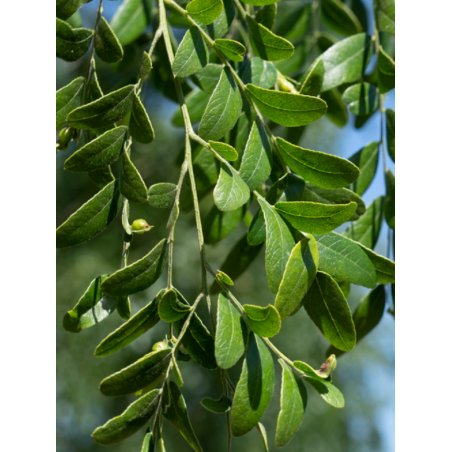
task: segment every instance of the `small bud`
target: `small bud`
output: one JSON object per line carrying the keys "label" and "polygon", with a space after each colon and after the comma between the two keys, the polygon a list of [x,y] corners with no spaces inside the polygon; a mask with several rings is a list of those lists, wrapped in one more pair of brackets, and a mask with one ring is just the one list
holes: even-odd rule
{"label": "small bud", "polygon": [[146,232],[152,229],[154,227],[149,225],[148,225],[146,221],[141,219],[137,220],[135,220],[132,224],[132,232],[135,233],[141,234]]}
{"label": "small bud", "polygon": [[152,350],[153,351],[155,352],[166,349],[167,347],[166,339],[162,341],[158,342],[153,345]]}
{"label": "small bud", "polygon": [[296,94],[298,94],[298,92],[293,84],[285,78],[282,74],[278,73],[277,84],[278,82],[278,88],[282,91],[291,93]]}
{"label": "small bud", "polygon": [[333,353],[327,360],[327,361],[322,364],[319,369],[318,374],[324,378],[325,378],[329,377],[331,373],[336,369],[337,363],[336,357]]}
{"label": "small bud", "polygon": [[67,128],[63,129],[60,131],[57,144],[59,145],[59,150],[66,150],[70,141],[71,141],[74,136],[74,130],[71,126]]}

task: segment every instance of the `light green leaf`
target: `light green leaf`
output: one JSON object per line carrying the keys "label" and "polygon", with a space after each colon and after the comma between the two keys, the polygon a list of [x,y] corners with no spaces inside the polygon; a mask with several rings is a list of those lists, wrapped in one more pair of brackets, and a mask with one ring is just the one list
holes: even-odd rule
{"label": "light green leaf", "polygon": [[318,58],[323,60],[325,71],[321,91],[323,92],[339,86],[345,83],[352,83],[359,79],[363,74],[370,61],[373,50],[372,38],[364,33],[360,33],[340,41],[332,46]]}
{"label": "light green leaf", "polygon": [[282,379],[281,388],[280,411],[278,416],[276,432],[275,444],[277,448],[283,447],[290,442],[300,426],[306,410],[307,400],[307,393],[303,382],[282,359],[278,360],[282,368]]}
{"label": "light green leaf", "polygon": [[153,383],[159,379],[166,370],[169,364],[171,358],[172,350],[169,348],[150,353],[146,355],[127,367],[104,379],[100,384],[100,390],[104,396],[121,396],[133,393]]}
{"label": "light green leaf", "polygon": [[111,21],[111,26],[121,44],[125,46],[135,41],[145,30],[152,17],[152,0],[124,0],[117,10]]}
{"label": "light green leaf", "polygon": [[127,296],[145,290],[157,281],[161,274],[166,264],[167,254],[167,242],[164,238],[143,258],[128,266],[116,272],[104,281],[101,286],[102,291],[113,296]]}
{"label": "light green leaf", "polygon": [[222,0],[193,0],[187,5],[186,9],[189,14],[200,23],[206,25],[210,24],[220,15],[223,10],[223,4]]}
{"label": "light green leaf", "polygon": [[67,23],[60,19],[56,18],[56,57],[64,60],[65,61],[72,62],[77,60],[83,56],[88,50],[91,43],[91,39],[93,35],[93,31],[88,29],[82,28],[74,29]]}
{"label": "light green leaf", "polygon": [[187,312],[191,310],[190,306],[178,300],[178,294],[173,290],[168,290],[163,296],[160,301],[158,310],[160,319],[166,322],[171,323],[181,319],[186,316]]}
{"label": "light green leaf", "polygon": [[214,90],[217,85],[222,73],[223,69],[223,65],[209,63],[199,71],[197,73],[193,74],[191,78],[196,85],[207,94],[212,94]]}
{"label": "light green leaf", "polygon": [[278,137],[276,140],[278,147],[285,162],[292,170],[308,181],[319,187],[327,189],[334,189],[341,188],[348,185],[356,180],[360,173],[359,169],[352,163],[345,159],[332,155],[299,147],[292,144]]}
{"label": "light green leaf", "polygon": [[353,85],[346,89],[342,96],[342,101],[347,104],[351,113],[362,116],[365,115],[371,115],[377,110],[379,102],[378,97],[378,89],[368,83],[359,83],[354,85]]}
{"label": "light green leaf", "polygon": [[331,375],[337,365],[336,356],[333,354],[328,357],[328,359],[321,365],[319,370],[314,370],[314,368],[308,364],[301,361],[294,361],[294,366],[298,369],[302,371],[305,375],[323,382],[326,378],[331,382]]}
{"label": "light green leaf", "polygon": [[[345,402],[342,393],[331,383],[325,380],[321,381],[310,377],[305,377],[304,381],[308,382],[320,395],[327,403],[336,408],[344,408]],[[295,367],[297,362],[294,362]]]}
{"label": "light green leaf", "polygon": [[[202,117],[204,113],[209,102],[210,97],[208,93],[199,89],[195,89],[186,96],[185,101],[189,114],[190,119],[193,124],[199,121]],[[184,121],[182,113],[178,106],[172,119],[173,124],[178,127],[184,127]]]}
{"label": "light green leaf", "polygon": [[353,202],[346,204],[322,204],[302,201],[300,202],[280,202],[275,205],[275,209],[296,229],[305,232],[315,234],[326,234],[332,231],[350,219],[356,210],[357,204]]}
{"label": "light green leaf", "polygon": [[124,151],[122,158],[122,168],[120,180],[120,189],[123,196],[127,198],[130,202],[137,203],[143,203],[147,201],[148,195],[147,189],[137,169],[133,164],[127,151]]}
{"label": "light green leaf", "polygon": [[363,30],[362,26],[355,14],[347,5],[338,0],[322,0],[321,8],[323,21],[335,32],[348,36],[362,32]]}
{"label": "light green leaf", "polygon": [[229,212],[237,209],[246,203],[250,196],[250,191],[247,185],[233,167],[228,162],[222,162],[221,165],[220,175],[216,186],[214,190],[214,200],[217,208],[225,212]]}
{"label": "light green leaf", "polygon": [[239,381],[236,388],[233,400],[231,415],[232,432],[235,437],[241,436],[249,432],[253,427],[257,425],[269,404],[273,392],[274,382],[274,369],[272,357],[268,349],[260,338],[253,333],[250,333],[249,345],[243,365]]}
{"label": "light green leaf", "polygon": [[256,120],[253,124],[251,130],[244,152],[239,173],[241,177],[248,186],[250,190],[255,190],[268,178],[271,172],[272,160],[271,147],[265,130],[261,122]]}
{"label": "light green leaf", "polygon": [[249,60],[245,68],[242,78],[245,84],[252,84],[261,88],[267,89],[272,87],[275,85],[277,78],[277,71],[274,65],[270,62],[262,59],[258,57],[255,57]]}
{"label": "light green leaf", "polygon": [[131,436],[144,426],[149,421],[156,410],[158,405],[161,393],[161,389],[155,389],[149,393],[134,402],[120,415],[110,420],[104,425],[98,428],[93,432],[92,436],[95,442],[102,445],[108,445],[117,443]]}
{"label": "light green leaf", "polygon": [[122,60],[124,53],[123,49],[114,32],[104,17],[101,16],[96,31],[94,39],[94,44],[97,55],[105,62],[112,63]]}
{"label": "light green leaf", "polygon": [[215,339],[215,356],[218,366],[223,369],[228,369],[235,365],[245,351],[247,338],[247,327],[241,315],[232,304],[226,292],[221,292],[218,297],[217,320],[217,329]]}
{"label": "light green leaf", "polygon": [[388,150],[388,152],[392,160],[395,162],[395,111],[391,109],[386,109],[386,135]]}
{"label": "light green leaf", "polygon": [[56,92],[56,130],[60,129],[67,124],[66,122],[66,118],[69,113],[80,105],[85,78],[83,77],[78,77],[70,83]]}
{"label": "light green leaf", "polygon": [[301,87],[299,93],[304,95],[317,96],[320,92],[323,81],[324,73],[325,71],[323,62],[321,59],[317,59],[308,69],[301,79],[300,82],[302,86]]}
{"label": "light green leaf", "polygon": [[268,28],[257,22],[248,15],[246,19],[249,31],[249,34],[251,45],[255,54],[265,60],[270,61],[277,61],[290,58],[294,52],[294,46],[287,40],[275,34],[270,30]]}
{"label": "light green leaf", "polygon": [[115,353],[131,343],[150,329],[157,324],[160,319],[158,313],[158,308],[159,302],[165,291],[161,290],[151,302],[133,316],[126,322],[104,339],[97,347],[94,353],[98,357],[105,357]]}
{"label": "light green leaf", "polygon": [[203,398],[201,401],[202,406],[209,411],[218,414],[223,414],[231,410],[232,402],[226,395],[222,395],[220,399],[216,400],[209,398]]}
{"label": "light green leaf", "polygon": [[340,281],[347,282],[371,288],[376,287],[377,278],[372,263],[361,248],[359,244],[339,234],[334,232],[316,237],[319,253],[319,270],[323,271]]}
{"label": "light green leaf", "polygon": [[77,151],[70,157],[66,161],[64,165],[65,170],[73,172],[86,172],[95,171],[112,164],[120,157],[122,150],[127,129],[127,126],[122,126],[109,130],[99,137],[90,142]]}
{"label": "light green leaf", "polygon": [[176,380],[176,384],[180,387],[182,387],[184,384],[183,378],[181,372],[177,363],[177,361],[173,354],[172,358],[173,368],[172,367],[174,379]]}
{"label": "light green leaf", "polygon": [[130,119],[129,128],[131,137],[136,141],[143,144],[147,144],[153,141],[155,136],[152,124],[151,123],[146,111],[139,97],[134,92],[133,99],[133,104]]}
{"label": "light green leaf", "polygon": [[296,311],[313,282],[315,278],[319,264],[319,256],[316,241],[312,235],[308,235],[295,245],[287,262],[284,274],[275,301],[275,307],[278,310],[282,320]]}
{"label": "light green leaf", "polygon": [[122,120],[130,111],[133,105],[134,93],[135,85],[128,85],[97,100],[74,110],[68,115],[67,120],[70,125],[76,128],[93,130],[99,128],[107,127]]}
{"label": "light green leaf", "polygon": [[235,285],[234,284],[231,278],[225,273],[219,270],[217,270],[217,276],[216,274],[217,279],[227,285],[231,286]]}
{"label": "light green leaf", "polygon": [[333,88],[333,89],[326,91],[321,94],[321,98],[328,104],[328,110],[326,116],[330,121],[338,127],[343,127],[347,124],[348,118],[348,114],[347,109],[343,102],[341,97],[341,93],[338,88]]}
{"label": "light green leaf", "polygon": [[277,293],[285,271],[286,264],[295,245],[295,241],[288,227],[284,221],[268,202],[260,198],[258,200],[264,214],[266,229],[266,249],[265,262],[268,285],[272,293]]}
{"label": "light green leaf", "polygon": [[151,206],[157,208],[167,208],[172,206],[174,202],[176,195],[177,190],[177,186],[171,183],[159,183],[151,186],[148,191],[148,201]]}
{"label": "light green leaf", "polygon": [[213,140],[217,141],[226,135],[234,126],[241,112],[242,106],[242,98],[238,87],[229,69],[225,68],[204,112],[199,128],[199,134],[205,141]]}
{"label": "light green leaf", "polygon": [[356,343],[356,333],[351,314],[350,309],[344,296],[338,285],[331,276],[323,272],[319,271],[316,276],[316,278],[303,300],[303,305],[309,316],[330,343],[339,349],[345,351],[352,350]]}
{"label": "light green leaf", "polygon": [[391,284],[395,283],[395,263],[389,259],[378,254],[359,243],[358,244],[365,253],[371,262],[374,267],[376,275],[377,283],[382,284]]}
{"label": "light green leaf", "polygon": [[66,220],[56,231],[56,244],[57,248],[65,248],[75,246],[83,243],[100,234],[113,220],[117,215],[121,208],[123,199],[119,191],[119,185],[114,181],[107,185],[90,200],[86,203]]}
{"label": "light green leaf", "polygon": [[74,14],[86,3],[87,3],[93,0],[56,0],[56,16],[61,19],[66,20]]}
{"label": "light green leaf", "polygon": [[252,331],[262,337],[273,337],[280,331],[281,325],[281,319],[278,310],[273,305],[269,305],[265,308],[251,305],[244,305],[243,307],[246,314],[248,323]]}
{"label": "light green leaf", "polygon": [[387,169],[385,171],[386,194],[385,201],[385,218],[388,224],[391,229],[395,230],[395,177],[391,170]]}
{"label": "light green leaf", "polygon": [[277,12],[277,4],[269,4],[271,5],[266,5],[259,10],[256,15],[256,21],[268,29],[272,30],[275,23]]}
{"label": "light green leaf", "polygon": [[241,208],[228,212],[221,211],[214,205],[207,216],[202,223],[205,241],[206,244],[215,244],[226,237],[236,229],[236,228],[241,222],[246,212],[247,206],[245,205]]}
{"label": "light green leaf", "polygon": [[185,35],[177,50],[172,66],[175,77],[187,77],[197,72],[207,65],[209,58],[207,46],[200,32],[196,26],[191,26]]}
{"label": "light green leaf", "polygon": [[96,171],[89,172],[88,174],[93,183],[100,189],[102,189],[111,182],[115,180],[115,178],[112,173],[111,170],[110,166],[106,166]]}
{"label": "light green leaf", "polygon": [[376,20],[378,31],[389,33],[395,35],[395,0],[374,0],[374,12]]}
{"label": "light green leaf", "polygon": [[385,52],[381,46],[378,53],[378,61],[377,65],[378,69],[378,87],[381,94],[385,94],[395,88],[395,63],[393,59]]}
{"label": "light green leaf", "polygon": [[376,173],[378,162],[379,147],[380,143],[378,142],[371,142],[348,159],[355,164],[359,169],[361,173],[356,181],[352,184],[352,188],[360,197],[364,194],[372,182]]}
{"label": "light green leaf", "polygon": [[180,432],[184,438],[195,451],[199,452],[203,452],[202,448],[191,425],[188,415],[186,404],[182,394],[176,383],[170,380],[169,387],[165,390],[169,391],[168,396],[170,400],[170,404],[167,410],[163,412],[164,417],[170,421]]}
{"label": "light green leaf", "polygon": [[213,141],[209,141],[209,143],[214,150],[224,158],[229,161],[234,161],[238,159],[238,154],[236,150],[231,146],[225,143]]}
{"label": "light green leaf", "polygon": [[221,51],[225,56],[233,61],[237,61],[238,62],[243,61],[243,56],[246,52],[246,48],[240,43],[236,41],[228,39],[217,39],[214,43],[217,48],[221,50]]}

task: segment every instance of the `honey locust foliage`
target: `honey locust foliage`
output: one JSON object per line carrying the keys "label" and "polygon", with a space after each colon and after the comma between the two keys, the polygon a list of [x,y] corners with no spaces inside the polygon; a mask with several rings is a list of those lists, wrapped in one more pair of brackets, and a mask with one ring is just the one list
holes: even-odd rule
{"label": "honey locust foliage", "polygon": [[[139,396],[126,410],[93,432],[94,441],[106,445],[124,440],[146,425],[142,451],[164,450],[163,418],[173,424],[196,452],[203,449],[191,424],[182,391],[184,362],[191,359],[208,370],[218,369],[224,391],[200,401],[205,409],[227,417],[227,425],[234,436],[242,436],[256,427],[268,445],[264,426],[259,422],[274,394],[280,394],[281,409],[277,421],[275,445],[283,448],[294,436],[308,411],[306,382],[332,407],[344,407],[344,397],[331,381],[337,357],[350,350],[378,324],[388,306],[385,285],[395,284],[395,263],[374,251],[384,220],[395,233],[395,175],[385,167],[386,194],[366,206],[361,198],[375,177],[379,157],[395,159],[395,111],[384,112],[383,95],[394,88],[395,60],[392,36],[395,32],[394,0],[374,0],[374,25],[369,28],[362,1],[312,1],[304,6],[272,0],[157,0],[123,0],[109,24],[103,14],[100,0],[93,30],[74,26],[73,17],[88,0],[57,0],[56,56],[68,62],[80,60],[88,71],[56,92],[57,152],[77,148],[64,165],[65,171],[87,172],[99,191],[57,228],[57,248],[79,246],[101,233],[114,221],[121,221],[123,250],[117,272],[94,275],[86,291],[62,320],[67,332],[78,333],[105,320],[116,311],[125,322],[97,345],[95,355],[102,358],[122,350],[161,321],[168,323],[169,333],[144,356],[100,382],[100,391],[106,396]],[[165,96],[181,105],[172,123],[185,129],[185,151],[179,179],[145,185],[134,155],[135,142],[147,145],[151,156],[155,132],[141,90],[150,83]],[[348,122],[348,110],[359,128],[374,114],[380,115],[383,135],[346,159],[299,145],[304,129],[325,115],[336,127]],[[202,288],[196,300],[186,300],[172,277],[173,250],[177,243],[174,233],[180,210],[192,208],[196,222],[202,270]],[[294,315],[309,317],[325,337],[331,354],[318,370],[296,358],[292,363],[268,338],[284,333],[284,318]],[[234,295],[234,283],[257,258],[262,247],[269,289],[275,301],[267,306],[242,305]],[[130,205],[139,204],[168,217],[166,237],[156,237],[153,249],[144,249],[140,260],[127,262],[134,234],[145,234],[153,229],[145,220],[130,217]],[[204,243],[216,244],[245,222],[249,231],[230,251],[217,271],[211,269]],[[128,72],[116,88],[104,94],[96,72],[96,59],[115,64],[116,73]],[[168,285],[146,306],[132,316],[130,296],[151,286],[166,273]],[[347,299],[351,283],[370,288],[353,314]],[[135,67],[124,57],[132,46],[145,46],[140,66]],[[205,325],[195,311],[201,301],[206,301],[212,324]],[[180,190],[188,177],[193,201],[183,208]],[[214,203],[210,212],[199,211],[199,198],[209,196]],[[237,382],[232,381],[227,370],[238,364],[243,369]],[[179,45],[171,32],[173,24],[186,29]],[[282,367],[281,391],[274,390],[275,371]],[[211,295],[218,295],[215,313],[211,308]],[[334,231],[346,223],[343,234]],[[207,273],[215,279],[209,288]],[[373,53],[376,66],[369,68]],[[279,19],[278,7],[285,12]]]}

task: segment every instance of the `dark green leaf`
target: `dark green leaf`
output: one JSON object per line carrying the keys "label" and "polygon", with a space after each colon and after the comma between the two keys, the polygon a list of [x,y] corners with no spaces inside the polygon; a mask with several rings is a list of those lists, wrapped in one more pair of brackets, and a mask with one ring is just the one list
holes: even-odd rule
{"label": "dark green leaf", "polygon": [[[327,403],[336,408],[343,408],[345,403],[342,393],[331,383],[327,381],[320,381],[316,379],[309,377],[305,377],[304,380],[308,382],[320,395]],[[297,366],[297,362],[294,362],[294,365]]]}
{"label": "dark green leaf", "polygon": [[374,12],[378,29],[379,31],[389,33],[395,35],[395,0],[374,0]]}
{"label": "dark green leaf", "polygon": [[141,336],[147,331],[158,323],[159,320],[158,309],[159,302],[165,291],[161,290],[151,302],[138,312],[125,323],[103,340],[97,347],[94,354],[98,357],[105,357],[117,352]]}
{"label": "dark green leaf", "polygon": [[359,244],[339,234],[334,232],[316,237],[319,253],[319,270],[323,271],[340,281],[347,282],[371,288],[376,287],[377,278],[372,263],[361,248]]}
{"label": "dark green leaf", "polygon": [[367,83],[359,83],[354,85],[353,85],[346,89],[342,96],[342,101],[348,105],[350,112],[356,115],[370,115],[376,111],[379,103],[378,96],[378,91],[376,87]]}
{"label": "dark green leaf", "polygon": [[215,89],[210,99],[200,123],[199,130],[199,134],[205,141],[213,140],[217,141],[226,135],[234,126],[241,112],[242,106],[242,98],[238,87],[229,69],[225,68]]}
{"label": "dark green leaf", "polygon": [[104,281],[102,285],[102,291],[113,296],[127,296],[145,290],[157,281],[161,274],[166,264],[167,254],[167,242],[165,238],[157,244],[146,256],[132,264],[116,272]]}
{"label": "dark green leaf", "polygon": [[193,0],[187,5],[186,9],[189,14],[200,23],[206,25],[210,24],[220,15],[223,10],[223,4],[222,0]]}
{"label": "dark green leaf", "polygon": [[203,222],[203,229],[205,241],[206,244],[214,244],[227,237],[230,233],[234,231],[241,222],[246,212],[246,204],[241,208],[228,212],[221,211],[214,205]]}
{"label": "dark green leaf", "polygon": [[88,50],[90,46],[92,35],[93,37],[93,31],[85,28],[74,29],[67,23],[60,19],[56,18],[56,56],[66,61],[71,62],[75,61],[82,57]]}
{"label": "dark green leaf", "polygon": [[223,37],[228,31],[235,17],[235,10],[233,0],[223,0],[224,7],[219,16],[215,19],[213,23],[209,24],[207,28],[210,36],[215,40]]}
{"label": "dark green leaf", "polygon": [[122,120],[132,109],[134,96],[134,85],[128,85],[97,100],[74,110],[70,113],[67,119],[70,125],[76,128],[92,130],[98,128],[106,127]]}
{"label": "dark green leaf", "polygon": [[225,143],[213,141],[209,141],[209,143],[214,150],[224,158],[229,161],[234,161],[238,159],[238,154],[236,150],[231,146]]}
{"label": "dark green leaf", "polygon": [[56,244],[57,248],[65,248],[81,244],[100,234],[113,220],[117,215],[122,205],[123,199],[119,191],[119,185],[113,181],[107,185],[90,200],[86,203],[66,220],[56,231]]}
{"label": "dark green leaf", "polygon": [[216,400],[209,398],[203,398],[201,401],[202,406],[209,411],[218,414],[223,414],[229,411],[232,405],[232,401],[226,396],[222,395],[220,399]]}
{"label": "dark green leaf", "polygon": [[124,151],[122,158],[122,168],[120,180],[120,189],[123,196],[133,203],[143,203],[147,201],[148,195],[147,188],[143,181],[141,176],[136,168],[133,164],[127,151]]}
{"label": "dark green leaf", "polygon": [[272,30],[276,19],[277,11],[277,4],[269,4],[271,5],[266,5],[259,10],[256,15],[256,21],[268,29]]}
{"label": "dark green leaf", "polygon": [[395,162],[395,111],[391,109],[386,109],[386,135],[388,150],[388,152],[392,160]]}
{"label": "dark green leaf", "polygon": [[144,426],[151,418],[157,408],[161,391],[160,389],[155,389],[149,393],[134,402],[120,415],[110,420],[104,425],[98,428],[93,432],[92,436],[95,442],[99,444],[106,445],[114,444],[123,440],[131,436]]}
{"label": "dark green leaf", "polygon": [[153,141],[155,136],[153,128],[149,118],[145,109],[139,97],[134,93],[133,98],[133,105],[130,118],[129,128],[131,137],[136,141],[143,144],[147,144]]}
{"label": "dark green leaf", "polygon": [[130,299],[127,297],[117,297],[116,300],[116,308],[118,313],[121,318],[125,320],[129,320],[131,316],[131,306]]}
{"label": "dark green leaf", "polygon": [[276,432],[275,444],[277,448],[284,447],[293,437],[299,428],[305,413],[307,402],[307,394],[306,389],[302,381],[282,359],[277,360],[282,367],[282,375],[280,409],[278,417]]}
{"label": "dark green leaf", "polygon": [[249,432],[253,427],[257,425],[269,404],[273,392],[274,382],[274,369],[272,357],[268,349],[260,338],[251,332],[250,336],[249,345],[243,365],[241,375],[235,391],[231,413],[232,432],[234,436],[241,436]]}
{"label": "dark green leaf", "polygon": [[377,283],[384,284],[390,284],[395,283],[395,263],[389,259],[380,255],[360,244],[359,245],[365,253],[371,262],[374,267],[376,275]]}
{"label": "dark green leaf", "polygon": [[78,77],[69,84],[56,92],[56,130],[60,129],[67,124],[66,122],[66,118],[69,113],[80,105],[83,87],[85,81],[84,77]]}
{"label": "dark green leaf", "polygon": [[243,205],[249,200],[250,194],[249,188],[236,171],[228,162],[222,162],[221,165],[220,175],[216,186],[214,190],[214,200],[217,207],[224,212],[229,212],[237,209]]}
{"label": "dark green leaf", "polygon": [[228,39],[217,39],[214,43],[217,48],[221,50],[221,51],[225,56],[233,61],[237,61],[238,62],[243,61],[243,56],[246,52],[246,48],[240,43],[236,41]]}
{"label": "dark green leaf", "polygon": [[321,98],[328,104],[328,110],[326,116],[330,121],[338,127],[343,127],[347,124],[348,118],[348,113],[346,107],[342,101],[340,92],[337,88],[333,88],[333,89],[326,91],[321,94]]}
{"label": "dark green leaf", "polygon": [[96,69],[95,60],[93,60],[93,65],[91,77],[88,83],[87,88],[86,99],[86,103],[90,103],[103,97],[103,93],[98,80]]}
{"label": "dark green leaf", "polygon": [[158,310],[160,319],[164,321],[170,323],[177,321],[186,316],[187,312],[190,311],[190,306],[185,304],[178,300],[177,293],[173,290],[168,290],[163,296],[160,301]]}
{"label": "dark green leaf", "polygon": [[[186,96],[185,100],[189,113],[190,120],[193,124],[199,121],[202,117],[205,111],[208,104],[210,98],[209,94],[201,90],[195,89]],[[184,121],[182,113],[178,106],[172,119],[172,123],[176,126],[180,127],[184,127]]]}
{"label": "dark green leaf", "polygon": [[111,171],[111,170],[110,166],[106,166],[96,171],[89,172],[88,174],[93,183],[99,188],[102,189],[111,182],[115,180],[115,179]]}
{"label": "dark green leaf", "polygon": [[322,19],[333,31],[348,36],[362,32],[363,29],[361,24],[356,16],[350,8],[339,0],[322,0],[321,8],[322,10]]}
{"label": "dark green leaf", "polygon": [[203,68],[191,77],[191,78],[201,90],[208,94],[212,94],[214,90],[217,85],[222,73],[223,69],[223,65],[209,63]]}
{"label": "dark green leaf", "polygon": [[309,316],[330,343],[339,349],[345,351],[352,350],[356,343],[356,333],[351,314],[350,309],[344,296],[338,285],[330,275],[319,271],[314,282],[303,300],[303,305]]}
{"label": "dark green leaf", "polygon": [[127,126],[122,126],[109,130],[99,137],[90,142],[77,151],[70,157],[66,161],[64,165],[65,170],[73,172],[86,172],[95,171],[112,164],[120,157],[122,150],[127,129]]}
{"label": "dark green leaf", "polygon": [[101,16],[95,35],[94,44],[97,55],[105,62],[112,63],[122,60],[124,53],[123,49],[115,34],[105,18]]}
{"label": "dark green leaf", "polygon": [[153,207],[160,208],[167,208],[172,206],[174,202],[176,195],[177,190],[177,186],[171,183],[160,183],[150,186],[148,193],[148,200],[149,204]]}
{"label": "dark green leaf", "polygon": [[364,194],[374,179],[376,173],[378,162],[379,147],[380,143],[378,142],[371,142],[348,159],[355,164],[360,169],[361,173],[356,181],[352,184],[352,188],[360,197]]}
{"label": "dark green leaf", "polygon": [[276,3],[280,1],[281,0],[243,0],[243,4],[244,3],[255,6],[264,6]]}
{"label": "dark green leaf", "polygon": [[245,84],[252,84],[261,88],[267,89],[272,87],[275,85],[277,78],[277,71],[273,63],[269,62],[258,57],[255,57],[248,61],[247,66],[246,66],[242,77]]}
{"label": "dark green leaf", "polygon": [[320,92],[321,87],[323,82],[324,72],[324,65],[322,60],[318,59],[312,64],[303,76],[300,81],[301,85],[300,94],[308,95],[313,96],[317,96]]}
{"label": "dark green leaf", "polygon": [[278,91],[269,90],[263,89],[253,85],[249,84],[245,86],[252,98],[263,115],[275,122],[286,127],[296,127],[314,122],[322,117],[327,112],[327,104],[322,100],[315,97]]}
{"label": "dark green leaf", "polygon": [[378,54],[378,85],[380,93],[384,94],[392,90],[395,86],[395,63],[393,59],[380,47]]}
{"label": "dark green leaf", "polygon": [[395,177],[393,173],[388,169],[386,169],[385,174],[386,191],[385,204],[385,218],[390,228],[395,229]]}
{"label": "dark green leaf", "polygon": [[140,78],[140,79],[145,77],[151,72],[152,68],[152,61],[148,53],[147,52],[143,52],[140,69],[138,77]]}
{"label": "dark green leaf", "polygon": [[63,20],[67,19],[77,12],[84,4],[89,2],[93,0],[56,0],[56,16]]}
{"label": "dark green leaf", "polygon": [[240,314],[232,304],[226,292],[221,292],[218,297],[217,320],[217,329],[215,339],[215,355],[218,366],[223,369],[228,369],[235,365],[245,351],[247,337],[247,328]]}
{"label": "dark green leaf", "polygon": [[191,26],[185,35],[177,50],[172,66],[175,77],[187,77],[197,72],[207,65],[209,58],[207,46],[200,32],[196,26]]}
{"label": "dark green leaf", "polygon": [[320,32],[318,35],[317,42],[318,48],[319,46],[319,51],[323,53],[336,43],[338,42],[338,39],[334,36],[332,34],[324,32]]}
{"label": "dark green leaf", "polygon": [[244,305],[243,307],[246,314],[248,323],[252,331],[262,337],[273,337],[280,331],[281,325],[281,319],[278,310],[273,305],[269,305],[265,308],[251,305]]}

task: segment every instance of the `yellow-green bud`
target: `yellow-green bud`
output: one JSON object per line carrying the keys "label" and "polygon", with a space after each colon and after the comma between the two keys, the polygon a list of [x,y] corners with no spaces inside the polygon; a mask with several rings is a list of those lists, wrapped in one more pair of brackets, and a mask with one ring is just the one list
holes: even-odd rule
{"label": "yellow-green bud", "polygon": [[327,360],[327,361],[322,364],[318,372],[322,377],[327,378],[335,369],[337,365],[337,362],[336,357],[333,353]]}
{"label": "yellow-green bud", "polygon": [[146,232],[153,228],[153,226],[148,225],[146,221],[142,219],[141,219],[133,221],[131,229],[133,233],[136,233],[141,234]]}
{"label": "yellow-green bud", "polygon": [[67,146],[72,139],[74,134],[74,129],[71,127],[67,127],[69,128],[62,129],[59,134],[58,140],[59,148],[60,150],[67,149]]}
{"label": "yellow-green bud", "polygon": [[165,340],[158,342],[153,345],[152,350],[152,351],[156,352],[167,348],[166,340]]}

